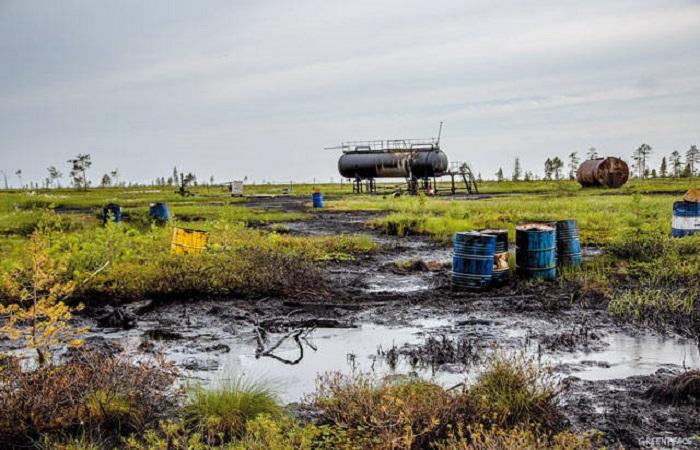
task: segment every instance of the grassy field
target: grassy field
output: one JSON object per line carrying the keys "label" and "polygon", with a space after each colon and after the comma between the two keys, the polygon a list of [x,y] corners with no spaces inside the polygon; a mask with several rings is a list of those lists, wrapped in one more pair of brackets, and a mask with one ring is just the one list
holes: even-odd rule
{"label": "grassy field", "polygon": [[[563,430],[556,401],[559,393],[541,367],[515,357],[496,356],[473,384],[452,391],[422,380],[387,381],[327,374],[304,406],[321,413],[319,423],[302,422],[290,416],[267,386],[241,382],[208,390],[193,388],[184,397],[169,388],[176,378],[171,365],[161,361],[135,365],[119,358],[88,354],[61,366],[45,366],[29,372],[9,363],[0,369],[0,385],[14,388],[0,390],[0,439],[24,445],[41,442],[42,448],[246,448],[469,448],[598,449],[596,434],[583,436]],[[245,199],[231,198],[223,188],[198,188],[194,197],[179,197],[170,187],[22,192],[0,192],[0,305],[22,305],[31,311],[32,298],[55,298],[56,292],[70,290],[70,303],[123,302],[151,298],[232,297],[257,299],[269,296],[292,298],[308,294],[311,285],[320,296],[333,292],[324,282],[322,261],[350,259],[378,248],[371,237],[362,235],[294,236],[267,224],[308,218],[313,211],[261,210],[244,205]],[[505,227],[512,234],[520,221],[577,219],[584,245],[602,246],[603,254],[587,260],[580,271],[564,271],[553,287],[575,292],[573,300],[604,305],[616,317],[700,337],[697,275],[700,271],[700,236],[670,239],[671,206],[692,183],[687,180],[634,181],[621,190],[581,189],[574,182],[520,182],[484,183],[481,191],[495,194],[481,199],[349,194],[349,185],[319,185],[331,210],[370,210],[386,212],[371,222],[378,230],[395,235],[425,234],[447,245],[455,231]],[[209,231],[209,251],[200,255],[172,255],[169,248],[173,226],[191,227]],[[168,225],[158,227],[148,219],[148,204],[167,200],[175,217]],[[102,206],[111,202],[123,205],[124,222],[103,226],[98,214]],[[247,187],[247,194],[278,195],[286,186]],[[308,199],[315,186],[297,184],[291,193]],[[54,328],[61,324],[61,308],[49,310]]]}

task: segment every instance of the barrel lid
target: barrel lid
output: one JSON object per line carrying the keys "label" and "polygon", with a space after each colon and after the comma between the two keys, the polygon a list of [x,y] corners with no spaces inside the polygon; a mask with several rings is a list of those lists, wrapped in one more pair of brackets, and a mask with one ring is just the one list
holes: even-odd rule
{"label": "barrel lid", "polygon": [[507,234],[508,231],[505,229],[484,229],[486,230],[482,230],[481,233],[486,234]]}
{"label": "barrel lid", "polygon": [[686,202],[696,203],[700,203],[700,188],[690,188],[686,193],[682,199]]}
{"label": "barrel lid", "polygon": [[539,232],[555,231],[554,227],[541,223],[527,223],[529,224],[524,224],[516,226],[516,230],[525,231],[541,231]]}

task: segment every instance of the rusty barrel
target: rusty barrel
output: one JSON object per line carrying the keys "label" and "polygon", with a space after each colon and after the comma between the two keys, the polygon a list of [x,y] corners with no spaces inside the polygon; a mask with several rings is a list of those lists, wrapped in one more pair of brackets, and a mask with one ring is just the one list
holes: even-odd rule
{"label": "rusty barrel", "polygon": [[526,277],[538,278],[546,280],[554,280],[556,276],[556,229],[547,225],[534,223],[530,224],[520,225],[516,227],[516,270],[519,275]]}
{"label": "rusty barrel", "polygon": [[580,243],[580,236],[577,220],[561,220],[556,222],[557,259],[559,266],[580,267],[582,260],[582,255]]}
{"label": "rusty barrel", "polygon": [[494,256],[496,245],[496,236],[481,233],[474,231],[456,233],[454,237],[454,248],[452,274],[452,286],[456,289],[479,290],[488,287],[491,283],[494,265]]}
{"label": "rusty barrel", "polygon": [[584,187],[588,187],[601,186],[611,188],[618,188],[624,185],[627,181],[629,177],[629,169],[627,163],[620,158],[612,157],[600,158],[584,161],[579,167],[576,174],[577,181]]}
{"label": "rusty barrel", "polygon": [[502,286],[508,283],[510,273],[508,256],[509,258],[508,231],[504,229],[488,229],[481,232],[484,234],[494,235],[496,238],[496,243],[494,257],[494,265],[492,277],[492,285],[497,286]]}

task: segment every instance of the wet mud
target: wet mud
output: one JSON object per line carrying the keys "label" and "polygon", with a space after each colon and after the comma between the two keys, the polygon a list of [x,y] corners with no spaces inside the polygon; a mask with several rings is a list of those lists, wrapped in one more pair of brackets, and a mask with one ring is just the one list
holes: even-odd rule
{"label": "wet mud", "polygon": [[[161,351],[181,369],[183,382],[213,383],[242,375],[269,380],[286,402],[296,402],[314,389],[317,375],[329,371],[374,373],[378,376],[419,375],[449,387],[475,378],[493,351],[521,352],[554,368],[564,387],[561,402],[563,412],[575,430],[584,431],[594,428],[605,432],[605,443],[630,448],[694,448],[691,437],[700,430],[700,411],[696,406],[658,403],[644,395],[649,388],[688,368],[700,367],[697,343],[672,334],[663,335],[614,321],[600,301],[580,297],[575,288],[561,283],[527,283],[514,280],[507,286],[481,293],[455,292],[449,282],[450,248],[423,236],[394,237],[371,228],[368,223],[383,212],[313,211],[310,218],[274,226],[289,233],[312,235],[365,233],[371,235],[381,247],[378,251],[348,261],[324,263],[323,271],[334,292],[322,298],[183,300],[165,303],[150,302],[91,310],[84,319],[93,329],[87,337],[88,345],[111,352],[123,351],[135,356]],[[243,204],[251,207],[308,212],[305,200],[256,198]]]}

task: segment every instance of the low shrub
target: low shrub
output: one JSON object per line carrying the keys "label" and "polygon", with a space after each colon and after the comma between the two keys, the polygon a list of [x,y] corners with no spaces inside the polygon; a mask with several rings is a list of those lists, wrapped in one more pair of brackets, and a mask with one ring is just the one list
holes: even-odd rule
{"label": "low shrub", "polygon": [[210,443],[219,442],[241,437],[246,433],[246,422],[264,414],[273,417],[281,416],[283,410],[279,399],[268,387],[261,383],[247,382],[240,378],[232,382],[213,389],[207,389],[200,387],[192,388],[184,408],[184,412],[187,423]]}
{"label": "low shrub", "polygon": [[558,428],[561,423],[561,417],[558,411],[556,399],[559,392],[552,374],[549,370],[540,366],[521,355],[508,355],[497,353],[487,363],[485,371],[478,377],[475,383],[470,389],[470,394],[474,399],[480,420],[484,423],[490,423],[503,427],[512,427],[522,424],[537,424],[549,430]]}
{"label": "low shrub", "polygon": [[35,440],[42,434],[74,434],[86,429],[92,430],[97,429],[108,435],[139,429],[166,411],[174,402],[172,387],[176,373],[174,368],[159,358],[134,364],[121,357],[109,357],[93,353],[79,352],[64,365],[39,367],[34,370],[23,370],[18,361],[10,359],[6,367],[0,371],[0,443],[23,445]]}
{"label": "low shrub", "polygon": [[311,401],[313,406],[319,411],[324,423],[339,427],[347,432],[353,443],[365,448],[424,448],[430,443],[446,436],[450,426],[460,420],[470,420],[472,409],[470,398],[461,391],[449,392],[437,385],[419,380],[384,381],[376,382],[367,376],[360,375],[349,377],[338,374],[331,374],[320,378],[318,389]]}
{"label": "low shrub", "polygon": [[566,431],[554,434],[543,432],[535,427],[519,427],[508,429],[496,427],[488,429],[480,425],[466,430],[461,426],[446,440],[435,444],[436,450],[510,450],[514,449],[523,450],[590,450],[601,448],[599,434],[594,433],[581,436],[570,431]]}

